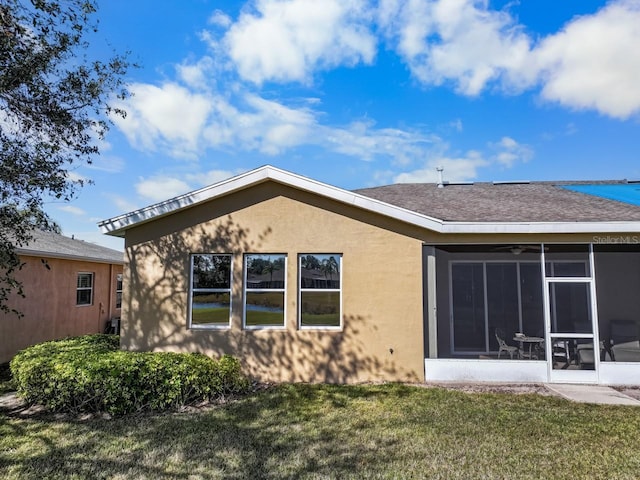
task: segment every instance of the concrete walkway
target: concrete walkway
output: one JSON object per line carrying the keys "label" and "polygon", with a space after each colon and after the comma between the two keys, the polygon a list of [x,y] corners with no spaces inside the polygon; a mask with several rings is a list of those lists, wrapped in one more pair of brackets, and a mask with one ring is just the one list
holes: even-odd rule
{"label": "concrete walkway", "polygon": [[608,386],[594,385],[564,384],[544,384],[549,390],[565,398],[575,402],[614,405],[623,405],[640,406],[640,401]]}

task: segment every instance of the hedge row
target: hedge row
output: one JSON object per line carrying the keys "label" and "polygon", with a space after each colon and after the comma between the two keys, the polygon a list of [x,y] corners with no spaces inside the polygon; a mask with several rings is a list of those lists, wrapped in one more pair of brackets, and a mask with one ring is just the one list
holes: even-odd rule
{"label": "hedge row", "polygon": [[223,356],[217,361],[199,353],[142,353],[119,351],[118,336],[98,334],[42,343],[28,348],[14,357],[10,365],[11,370],[19,395],[30,403],[43,405],[52,411],[81,412],[106,412],[117,415],[146,410],[159,411],[178,408],[186,405],[212,400],[227,394],[243,393],[249,388],[249,380],[242,374],[239,361],[231,356]]}

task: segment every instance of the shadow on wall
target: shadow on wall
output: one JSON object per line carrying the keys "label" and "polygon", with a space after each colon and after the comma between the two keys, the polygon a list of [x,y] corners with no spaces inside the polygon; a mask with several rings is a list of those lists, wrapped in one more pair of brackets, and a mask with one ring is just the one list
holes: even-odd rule
{"label": "shadow on wall", "polygon": [[[145,351],[152,350],[193,352],[201,352],[214,357],[228,353],[240,358],[249,375],[264,381],[301,381],[343,383],[383,380],[418,381],[418,373],[401,368],[403,363],[390,348],[375,346],[384,344],[378,329],[370,317],[350,314],[343,316],[343,331],[299,330],[295,323],[297,300],[288,287],[286,329],[242,330],[243,282],[242,253],[260,251],[264,241],[272,233],[270,228],[256,235],[237,223],[229,215],[210,228],[194,227],[178,232],[162,232],[158,235],[127,247],[128,268],[121,336],[122,348]],[[230,329],[218,330],[187,330],[187,318],[189,295],[190,253],[232,253],[234,257],[232,292],[232,325]],[[292,271],[296,263],[289,258],[289,282],[297,273]]]}

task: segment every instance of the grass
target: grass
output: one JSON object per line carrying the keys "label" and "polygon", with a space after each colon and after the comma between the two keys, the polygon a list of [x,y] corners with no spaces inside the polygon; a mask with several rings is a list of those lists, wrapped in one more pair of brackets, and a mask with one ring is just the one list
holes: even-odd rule
{"label": "grass", "polygon": [[227,478],[536,478],[636,478],[640,469],[640,408],[576,404],[557,398],[533,395],[477,394],[391,384],[366,386],[282,385],[240,400],[202,412],[86,420],[63,420],[50,417],[19,419],[0,414],[0,478],[185,478],[204,479]]}

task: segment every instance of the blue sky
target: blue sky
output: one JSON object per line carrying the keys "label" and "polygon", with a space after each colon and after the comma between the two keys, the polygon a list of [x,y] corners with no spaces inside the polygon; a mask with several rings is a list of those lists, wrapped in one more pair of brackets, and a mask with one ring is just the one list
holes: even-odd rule
{"label": "blue sky", "polygon": [[46,209],[67,234],[120,249],[123,242],[100,234],[96,222],[175,196],[267,163],[347,189],[394,183],[435,181],[437,166],[443,166],[445,181],[640,179],[640,121],[640,0],[484,1],[462,0],[262,0],[245,2],[221,1],[102,0],[99,11],[100,31],[91,44],[92,54],[104,58],[111,49],[131,51],[131,58],[142,65],[127,77],[134,95],[125,105],[127,119],[118,120],[101,146],[102,154],[92,166],[79,166],[72,175],[94,180],[71,204],[49,203]]}

